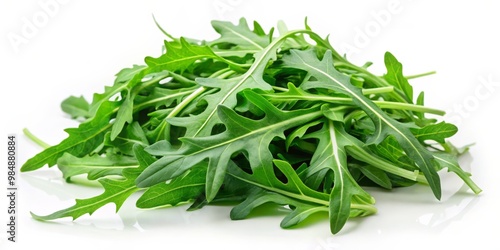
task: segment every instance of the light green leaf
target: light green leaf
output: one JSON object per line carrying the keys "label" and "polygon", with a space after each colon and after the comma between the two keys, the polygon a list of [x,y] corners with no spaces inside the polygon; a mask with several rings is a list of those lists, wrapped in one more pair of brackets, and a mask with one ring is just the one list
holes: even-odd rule
{"label": "light green leaf", "polygon": [[65,130],[69,136],[57,145],[48,148],[43,151],[32,158],[25,162],[21,169],[23,172],[35,170],[42,167],[47,164],[50,167],[56,164],[57,160],[65,153],[71,154],[77,157],[82,157],[94,151],[103,142],[105,133],[111,129],[110,119],[116,114],[117,102],[108,102],[103,103],[95,115],[92,119],[80,124],[78,128],[70,128]]}
{"label": "light green leaf", "polygon": [[78,157],[66,153],[57,160],[57,165],[63,174],[63,178],[68,179],[76,175],[87,174],[87,178],[90,180],[95,180],[110,175],[121,175],[124,169],[138,166],[137,160],[133,157],[110,154],[103,156],[95,154],[90,156]]}
{"label": "light green leaf", "polygon": [[124,83],[129,81],[135,77],[138,74],[144,70],[147,66],[143,65],[133,65],[133,67],[131,68],[125,68],[120,71],[116,74],[116,76],[114,84]]}
{"label": "light green leaf", "polygon": [[388,189],[392,189],[392,184],[390,179],[386,173],[378,168],[368,165],[364,165],[360,167],[359,168],[359,169],[366,177],[382,187]]}
{"label": "light green leaf", "polygon": [[238,50],[244,49],[257,50],[259,51],[264,49],[269,43],[269,39],[265,36],[259,35],[260,32],[254,32],[249,28],[247,23],[245,19],[241,18],[238,25],[235,25],[229,22],[225,21],[212,21],[212,25],[215,30],[221,35],[221,37],[211,42],[211,46],[223,43],[228,43],[233,44],[238,46]]}
{"label": "light green leaf", "polygon": [[135,168],[128,168],[123,170],[124,180],[102,178],[98,180],[104,189],[103,193],[95,197],[84,199],[76,199],[76,204],[70,207],[45,216],[41,216],[31,213],[33,217],[38,220],[52,220],[65,217],[72,217],[74,220],[87,213],[91,215],[98,209],[109,203],[114,203],[116,207],[116,211],[118,211],[124,202],[130,195],[139,190],[135,184],[135,178],[150,164],[155,160],[145,152],[141,146],[134,147],[135,155],[139,163],[139,167]]}
{"label": "light green leaf", "polygon": [[212,50],[209,46],[202,46],[194,44],[190,44],[185,38],[182,38],[178,41],[165,41],[166,53],[157,58],[150,57],[146,57],[145,61],[148,66],[150,71],[158,72],[163,70],[167,70],[172,72],[183,71],[192,66],[193,63],[199,60],[210,59],[220,59]]}

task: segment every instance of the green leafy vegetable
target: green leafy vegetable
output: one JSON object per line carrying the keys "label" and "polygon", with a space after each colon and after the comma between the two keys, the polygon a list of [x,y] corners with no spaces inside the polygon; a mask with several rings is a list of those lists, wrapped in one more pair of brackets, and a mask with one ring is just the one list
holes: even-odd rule
{"label": "green leafy vegetable", "polygon": [[[77,218],[85,214],[91,214],[108,203],[115,203],[117,211],[134,192],[143,191],[136,203],[137,208],[156,208],[191,203],[190,211],[223,201],[239,202],[230,213],[231,220],[245,219],[256,208],[267,202],[290,210],[281,223],[282,228],[294,227],[315,213],[328,213],[332,234],[338,233],[352,217],[367,216],[376,213],[375,200],[366,189],[367,185],[390,189],[417,184],[427,185],[438,200],[442,196],[438,172],[445,169],[456,174],[477,194],[482,191],[458,163],[458,158],[463,151],[456,148],[447,140],[459,131],[456,126],[425,115],[443,115],[444,111],[424,106],[424,92],[420,93],[414,103],[413,90],[408,77],[404,77],[402,64],[388,51],[383,58],[387,72],[381,77],[367,70],[371,62],[361,67],[351,63],[306,24],[305,29],[289,31],[283,23],[267,32],[255,21],[252,30],[244,18],[237,25],[222,21],[213,21],[212,26],[220,37],[212,41],[202,41],[183,37],[175,38],[160,28],[169,39],[164,42],[165,53],[158,56],[146,56],[144,64],[122,69],[111,86],[107,86],[88,103],[83,97],[69,97],[61,103],[62,110],[82,123],[76,128],[67,129],[68,137],[56,145],[50,146],[24,163],[21,170],[25,172],[56,164],[67,181],[80,174],[101,184],[103,193],[95,197],[76,200],[75,205],[45,216],[33,215],[38,220],[52,220],[64,217]],[[45,143],[27,131],[26,135],[45,147]]]}

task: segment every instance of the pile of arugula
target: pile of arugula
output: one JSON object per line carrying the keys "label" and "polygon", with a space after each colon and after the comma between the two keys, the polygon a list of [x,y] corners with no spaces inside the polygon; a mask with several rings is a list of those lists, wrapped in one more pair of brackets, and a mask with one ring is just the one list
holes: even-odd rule
{"label": "pile of arugula", "polygon": [[369,215],[376,212],[374,199],[362,186],[377,186],[388,189],[422,183],[429,186],[436,198],[440,200],[441,188],[438,172],[443,169],[456,173],[476,194],[482,191],[456,161],[461,152],[444,140],[458,132],[455,125],[429,118],[425,114],[444,115],[443,111],[424,106],[423,91],[415,100],[412,87],[403,73],[401,63],[388,51],[384,58],[387,74],[376,76],[368,70],[369,63],[360,67],[351,63],[334,50],[328,40],[313,32],[306,22],[305,29],[290,31],[282,24],[266,33],[256,21],[251,30],[244,18],[237,25],[222,21],[213,21],[212,26],[221,36],[213,41],[198,41],[186,38],[174,38],[163,30],[170,40],[165,42],[165,53],[158,57],[145,57],[145,64],[123,69],[117,74],[115,82],[102,93],[95,94],[90,104],[82,97],[70,97],[62,102],[62,109],[74,119],[83,120],[77,128],[67,129],[68,137],[55,146],[51,146],[27,161],[22,168],[24,172],[57,165],[66,180],[85,174],[89,180],[97,180],[105,191],[94,198],[77,199],[75,205],[46,216],[33,215],[35,219],[50,220],[65,217],[77,218],[110,203],[115,203],[117,211],[130,195],[139,191],[143,192],[136,204],[140,209],[192,203],[188,210],[198,209],[208,204],[224,201],[239,202],[231,211],[230,219],[244,219],[255,208],[265,203],[275,203],[291,210],[281,223],[282,228],[294,226],[315,213],[328,212],[332,234],[339,232],[349,218]]}

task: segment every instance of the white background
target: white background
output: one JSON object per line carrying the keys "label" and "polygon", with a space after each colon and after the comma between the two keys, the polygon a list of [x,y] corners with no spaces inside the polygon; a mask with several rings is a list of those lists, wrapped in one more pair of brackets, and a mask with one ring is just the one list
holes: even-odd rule
{"label": "white background", "polygon": [[[416,90],[426,90],[426,105],[446,110],[448,114],[445,118],[459,125],[460,132],[451,139],[457,145],[477,143],[463,160],[464,167],[472,171],[475,182],[485,191],[477,197],[467,190],[459,190],[455,176],[443,174],[444,194],[441,202],[436,201],[426,187],[415,187],[388,192],[369,190],[377,200],[378,215],[350,220],[342,232],[334,236],[330,234],[326,217],[318,217],[301,227],[289,230],[280,229],[279,224],[284,212],[262,212],[247,220],[233,222],[229,218],[230,206],[211,206],[192,213],[184,212],[185,207],[143,211],[134,208],[134,197],[126,203],[117,215],[111,205],[98,210],[92,217],[86,215],[73,222],[69,220],[47,223],[36,222],[30,217],[29,210],[44,215],[73,204],[73,198],[84,198],[100,193],[99,187],[83,187],[64,183],[56,169],[45,169],[20,175],[18,244],[7,242],[4,223],[7,219],[5,194],[1,196],[0,221],[0,249],[27,249],[31,247],[47,249],[81,249],[114,247],[126,249],[145,248],[194,249],[214,248],[227,249],[417,249],[442,247],[448,249],[500,249],[498,240],[500,217],[499,193],[498,126],[500,81],[499,44],[500,5],[495,0],[469,1],[268,1],[218,0],[196,1],[192,0],[174,1],[27,1],[3,0],[0,4],[0,52],[2,136],[12,133],[18,134],[19,165],[40,151],[39,147],[25,139],[21,131],[25,126],[48,143],[54,144],[65,138],[64,128],[76,126],[59,108],[60,101],[72,94],[89,97],[112,83],[114,74],[122,68],[142,63],[145,56],[159,56],[164,37],[154,24],[152,13],[171,35],[211,40],[218,36],[210,27],[210,20],[221,19],[236,22],[241,17],[258,21],[267,29],[284,19],[290,29],[302,28],[306,15],[311,27],[324,36],[330,33],[330,40],[340,53],[348,53],[352,61],[361,64],[368,60],[374,62],[373,71],[383,74],[383,53],[389,49],[403,64],[406,75],[436,70],[436,75],[412,81]],[[0,170],[0,187],[5,188],[6,170]],[[46,2],[54,3],[49,9],[43,7]],[[6,151],[6,143],[2,143],[2,152]]]}

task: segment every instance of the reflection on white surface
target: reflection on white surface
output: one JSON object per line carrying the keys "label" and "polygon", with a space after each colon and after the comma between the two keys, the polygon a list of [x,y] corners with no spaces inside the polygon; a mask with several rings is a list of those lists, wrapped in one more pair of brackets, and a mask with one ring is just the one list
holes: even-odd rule
{"label": "reflection on white surface", "polygon": [[[441,230],[445,229],[447,225],[453,222],[453,221],[460,220],[462,216],[476,204],[479,198],[475,197],[471,195],[465,195],[462,193],[458,193],[453,196],[444,203],[439,205],[437,211],[426,213],[420,216],[417,221],[421,224],[425,226]],[[466,192],[467,188],[465,188],[461,191]]]}

